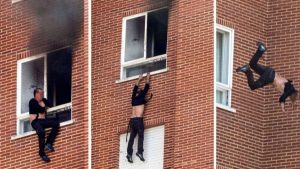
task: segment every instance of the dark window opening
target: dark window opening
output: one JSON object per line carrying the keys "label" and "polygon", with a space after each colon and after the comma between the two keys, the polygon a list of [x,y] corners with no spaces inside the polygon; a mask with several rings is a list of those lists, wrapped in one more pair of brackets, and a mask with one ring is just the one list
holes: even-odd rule
{"label": "dark window opening", "polygon": [[147,30],[147,58],[164,54],[166,53],[167,45],[167,37],[168,17],[168,9],[157,10],[159,11],[150,12],[148,15],[148,20],[147,25],[148,23]]}
{"label": "dark window opening", "polygon": [[72,70],[72,54],[70,49],[64,49],[51,53],[50,52],[47,56],[47,90],[48,100],[54,105],[52,106],[56,106],[71,102],[71,84],[72,78],[71,80]]}

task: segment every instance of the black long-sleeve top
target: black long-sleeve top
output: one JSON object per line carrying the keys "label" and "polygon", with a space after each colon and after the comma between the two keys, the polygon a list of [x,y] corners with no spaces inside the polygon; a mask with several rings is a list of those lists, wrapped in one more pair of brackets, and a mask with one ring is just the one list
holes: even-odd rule
{"label": "black long-sleeve top", "polygon": [[51,107],[53,106],[49,103],[47,99],[43,98],[42,101],[44,102],[45,106],[45,107],[40,106],[37,100],[33,98],[29,101],[29,113],[32,114],[36,114],[38,115],[40,113],[46,113],[46,107]]}
{"label": "black long-sleeve top", "polygon": [[132,106],[136,106],[145,104],[148,102],[145,99],[145,97],[150,87],[151,86],[147,83],[146,83],[143,91],[142,89],[141,92],[137,94],[138,86],[136,85],[134,86],[132,94]]}
{"label": "black long-sleeve top", "polygon": [[285,103],[286,99],[292,94],[295,92],[296,92],[296,91],[293,85],[291,80],[287,80],[289,81],[285,83],[284,92],[279,99],[280,104],[281,103]]}

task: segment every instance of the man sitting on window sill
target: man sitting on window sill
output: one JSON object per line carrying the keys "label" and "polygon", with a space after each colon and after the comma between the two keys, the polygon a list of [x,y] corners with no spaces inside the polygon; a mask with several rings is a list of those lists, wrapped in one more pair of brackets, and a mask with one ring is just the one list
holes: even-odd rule
{"label": "man sitting on window sill", "polygon": [[[45,153],[45,145],[48,150],[48,151],[52,152],[54,151],[53,144],[58,133],[60,126],[59,122],[57,118],[47,118],[46,109],[50,107],[51,107],[47,99],[44,98],[43,90],[40,88],[36,88],[34,91],[34,98],[31,99],[29,103],[29,109],[31,126],[36,132],[38,136],[39,144],[39,154],[42,160],[46,162],[50,162],[50,160],[46,154]],[[46,144],[45,141],[45,129],[47,128],[51,128],[51,131],[47,139]]]}
{"label": "man sitting on window sill", "polygon": [[128,162],[133,163],[132,156],[133,152],[133,148],[132,147],[134,143],[134,139],[138,133],[138,151],[136,154],[140,159],[141,161],[145,161],[143,154],[144,128],[143,114],[144,112],[145,105],[152,97],[152,93],[149,99],[146,98],[147,93],[150,87],[150,73],[147,73],[147,78],[145,86],[143,90],[139,88],[140,82],[142,81],[143,77],[144,76],[140,75],[138,80],[135,85],[133,89],[132,98],[132,114],[129,123],[129,127],[131,131],[127,149],[127,154],[126,159],[127,157]]}

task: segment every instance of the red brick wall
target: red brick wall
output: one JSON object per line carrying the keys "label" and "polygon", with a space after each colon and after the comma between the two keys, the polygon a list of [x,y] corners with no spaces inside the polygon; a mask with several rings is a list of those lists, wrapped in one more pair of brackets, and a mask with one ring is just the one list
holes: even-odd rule
{"label": "red brick wall", "polygon": [[[30,50],[28,49],[29,39],[33,29],[34,21],[30,11],[25,9],[27,0],[14,4],[9,0],[0,2],[0,33],[1,31],[0,40],[0,79],[1,83],[0,88],[0,110],[1,114],[0,125],[1,129],[0,134],[0,168],[86,168],[87,164],[87,108],[83,106],[87,104],[87,53],[86,49],[87,40],[86,36],[87,25],[82,26],[82,31],[80,37],[76,41],[73,46],[74,53],[73,57],[72,86],[72,115],[75,123],[62,128],[55,144],[56,152],[49,155],[52,161],[48,164],[43,163],[39,158],[38,153],[38,143],[37,136],[33,135],[15,140],[11,140],[11,136],[16,135],[16,92],[17,60],[48,51],[47,44],[41,39],[36,39],[38,45]],[[87,0],[81,11],[85,14],[85,23],[87,18]],[[61,47],[56,44],[49,44],[53,46]]]}
{"label": "red brick wall", "polygon": [[[267,64],[274,68],[281,75],[286,78],[293,80],[295,85],[296,89],[300,90],[300,79],[299,75],[300,71],[300,11],[300,2],[291,0],[276,0],[268,2],[268,9],[267,13],[268,19],[268,24],[267,28],[268,36],[268,51]],[[264,154],[265,157],[264,162],[264,168],[269,169],[274,169],[285,168],[294,169],[299,168],[300,164],[299,158],[300,144],[299,136],[300,132],[299,109],[300,111],[299,105],[294,111],[289,105],[290,101],[287,101],[286,109],[286,113],[281,112],[278,100],[279,100],[280,94],[270,87],[266,92],[266,99],[265,103],[266,110],[264,114],[265,127],[264,129],[265,133]]]}
{"label": "red brick wall", "polygon": [[[119,131],[125,131],[131,112],[130,98],[133,85],[136,80],[119,83],[114,82],[120,78],[120,61],[122,22],[123,17],[169,5],[168,42],[167,62],[168,72],[152,76],[151,92],[155,93],[154,97],[146,108],[145,117],[146,127],[161,124],[165,124],[164,168],[188,168],[195,167],[212,168],[213,164],[213,68],[213,10],[212,3],[201,1],[191,1],[187,3],[180,1],[155,1],[135,0],[133,1],[115,1],[107,3],[97,1],[93,1],[92,17],[93,15],[92,26],[93,37],[92,56],[92,143],[93,148],[92,155],[92,163],[94,168],[118,168],[119,158]],[[192,82],[206,80],[208,84],[194,83]]]}
{"label": "red brick wall", "polygon": [[[249,62],[250,59],[256,49],[256,41],[259,39],[266,41],[266,24],[267,18],[266,14],[267,6],[266,1],[262,0],[258,1],[253,0],[247,1],[242,1],[236,0],[232,1],[226,0],[217,0],[217,23],[234,29],[234,43],[233,72],[232,107],[236,109],[235,113],[229,112],[221,109],[217,109],[217,162],[219,166],[224,167],[238,169],[257,169],[262,168],[263,151],[263,147],[262,147],[264,139],[263,135],[264,133],[263,129],[264,125],[263,120],[265,95],[265,91],[261,89],[254,91],[249,89],[245,75],[235,73],[236,68]],[[262,65],[265,62],[261,61]]]}
{"label": "red brick wall", "polygon": [[186,169],[195,168],[213,168],[213,102],[214,98],[213,93],[214,56],[213,47],[213,29],[214,25],[213,18],[213,1],[195,0],[189,1],[179,1],[178,26],[178,36],[176,60],[176,78],[175,125],[174,160],[174,168],[182,168]]}

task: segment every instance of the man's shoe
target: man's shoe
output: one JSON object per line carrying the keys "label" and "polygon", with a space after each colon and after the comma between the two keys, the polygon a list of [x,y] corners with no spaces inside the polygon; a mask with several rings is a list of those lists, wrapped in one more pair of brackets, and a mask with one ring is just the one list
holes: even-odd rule
{"label": "man's shoe", "polygon": [[145,160],[142,153],[136,153],[136,154],[140,159],[141,161],[145,161]]}
{"label": "man's shoe", "polygon": [[131,155],[127,155],[126,157],[129,163],[133,163],[132,156]]}
{"label": "man's shoe", "polygon": [[263,45],[265,44],[261,42],[257,42],[258,50],[262,52],[265,52],[267,49],[265,45]]}
{"label": "man's shoe", "polygon": [[39,156],[42,158],[40,159],[47,163],[51,161],[50,160],[47,155],[46,155]]}
{"label": "man's shoe", "polygon": [[237,73],[241,72],[246,73],[248,73],[250,69],[250,68],[248,64],[241,67],[238,67],[236,70]]}
{"label": "man's shoe", "polygon": [[53,152],[55,151],[52,145],[53,144],[48,143],[48,145],[47,143],[45,147],[48,151]]}

